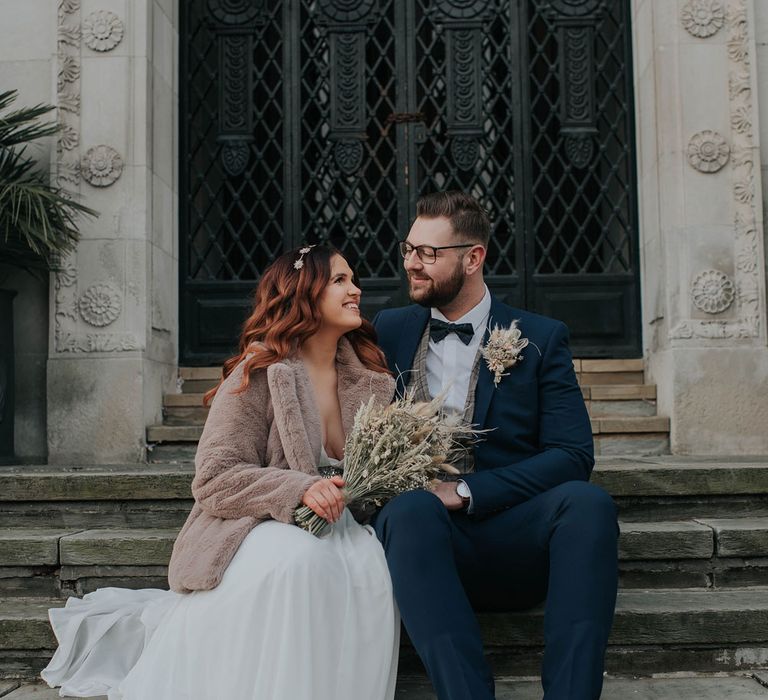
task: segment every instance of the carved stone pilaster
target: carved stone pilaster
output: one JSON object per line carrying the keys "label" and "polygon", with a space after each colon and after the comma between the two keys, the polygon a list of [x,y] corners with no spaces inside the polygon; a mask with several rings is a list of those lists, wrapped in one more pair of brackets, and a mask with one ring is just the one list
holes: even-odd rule
{"label": "carved stone pilaster", "polygon": [[[762,245],[760,200],[755,196],[759,186],[759,169],[754,162],[756,145],[753,133],[754,97],[752,87],[752,45],[749,33],[749,16],[746,0],[730,0],[725,10],[725,24],[728,34],[727,51],[730,69],[728,89],[731,127],[730,143],[731,198],[734,211],[734,273],[733,280],[721,270],[698,271],[691,281],[691,307],[709,314],[729,313],[730,319],[686,319],[676,324],[669,333],[671,339],[753,339],[761,335],[761,319],[765,313],[762,289],[764,281],[761,276]],[[728,159],[723,147],[716,158],[709,158],[710,163],[722,168]],[[700,6],[714,11],[719,2],[708,2]]]}
{"label": "carved stone pilaster", "polygon": [[[122,169],[122,160],[115,150],[105,146],[93,147],[81,159],[81,59],[83,32],[81,28],[81,0],[60,0],[58,7],[58,53],[57,98],[61,128],[58,135],[56,167],[56,182],[63,191],[73,197],[79,196],[83,178],[95,186],[111,185],[119,176]],[[61,270],[54,274],[53,286],[54,326],[54,353],[80,353],[125,351],[138,349],[140,344],[136,336],[128,332],[106,332],[98,330],[116,322],[122,313],[122,294],[114,283],[104,282],[93,284],[84,289],[78,289],[77,251],[61,263]],[[105,36],[94,50],[105,51],[118,37],[122,38],[124,30],[121,22],[119,30],[112,18],[107,16],[111,39]],[[91,32],[89,41],[97,41],[108,26],[98,27],[93,13],[90,24],[86,23],[86,33]]]}

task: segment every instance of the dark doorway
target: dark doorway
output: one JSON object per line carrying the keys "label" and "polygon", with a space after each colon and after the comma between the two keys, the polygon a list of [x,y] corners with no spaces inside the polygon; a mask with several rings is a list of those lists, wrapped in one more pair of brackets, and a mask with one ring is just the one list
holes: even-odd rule
{"label": "dark doorway", "polygon": [[569,325],[574,353],[582,357],[626,357],[640,355],[639,285],[629,0],[259,0],[192,0],[182,4],[180,163],[181,362],[185,364],[215,364],[231,352],[259,273],[281,252],[302,242],[329,241],[350,257],[363,281],[365,313],[407,302],[396,243],[406,235],[420,194],[440,189],[459,188],[480,198],[491,215],[494,227],[486,271],[489,287],[508,303],[562,319]]}

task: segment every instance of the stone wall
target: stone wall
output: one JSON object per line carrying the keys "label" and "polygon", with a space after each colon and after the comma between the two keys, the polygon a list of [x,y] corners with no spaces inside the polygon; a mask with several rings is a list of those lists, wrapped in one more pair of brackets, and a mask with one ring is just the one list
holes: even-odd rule
{"label": "stone wall", "polygon": [[50,287],[18,272],[0,269],[0,285],[21,291],[15,302],[16,379],[16,452],[23,459],[48,459],[53,463],[138,461],[144,457],[146,425],[160,421],[162,394],[174,385],[178,341],[177,284],[177,38],[178,10],[176,0],[64,0],[42,3],[5,0],[0,48],[0,85],[21,90],[18,104],[56,104],[64,129],[57,138],[35,149],[45,168],[49,162],[59,184],[101,214],[97,219],[82,221],[82,239],[75,254],[64,261],[64,271],[52,277]]}
{"label": "stone wall", "polygon": [[658,386],[659,411],[672,419],[671,443],[673,452],[684,454],[752,454],[768,452],[768,352],[766,348],[765,264],[760,145],[759,77],[765,77],[757,64],[756,22],[764,23],[764,10],[755,18],[755,0],[635,0],[633,4],[640,191],[644,348],[649,376]]}
{"label": "stone wall", "polygon": [[52,293],[52,315],[48,369],[48,445],[50,462],[106,462],[137,461],[144,458],[145,425],[160,421],[162,393],[174,383],[177,345],[176,160],[176,92],[177,19],[175,1],[162,0],[60,0],[58,16],[58,71],[57,98],[65,128],[59,140],[57,170],[60,183],[101,213],[99,219],[85,223],[77,253],[65,262],[65,272],[55,275]]}

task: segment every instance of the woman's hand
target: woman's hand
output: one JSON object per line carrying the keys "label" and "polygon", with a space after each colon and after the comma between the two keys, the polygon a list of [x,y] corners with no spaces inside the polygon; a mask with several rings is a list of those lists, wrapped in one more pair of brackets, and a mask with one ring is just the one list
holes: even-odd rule
{"label": "woman's hand", "polygon": [[345,483],[341,476],[335,476],[329,479],[323,479],[312,484],[302,497],[302,504],[308,507],[317,514],[331,523],[335,522],[340,518],[345,505],[343,494],[341,490]]}

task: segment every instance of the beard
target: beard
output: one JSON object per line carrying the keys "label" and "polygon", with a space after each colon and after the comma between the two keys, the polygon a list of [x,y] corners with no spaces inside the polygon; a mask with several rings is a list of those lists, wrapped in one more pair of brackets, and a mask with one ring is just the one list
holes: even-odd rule
{"label": "beard", "polygon": [[424,307],[431,308],[439,308],[448,305],[456,298],[463,288],[465,279],[461,262],[459,262],[454,269],[450,277],[441,282],[437,282],[430,280],[431,284],[422,289],[415,291],[409,283],[409,296],[412,301]]}

